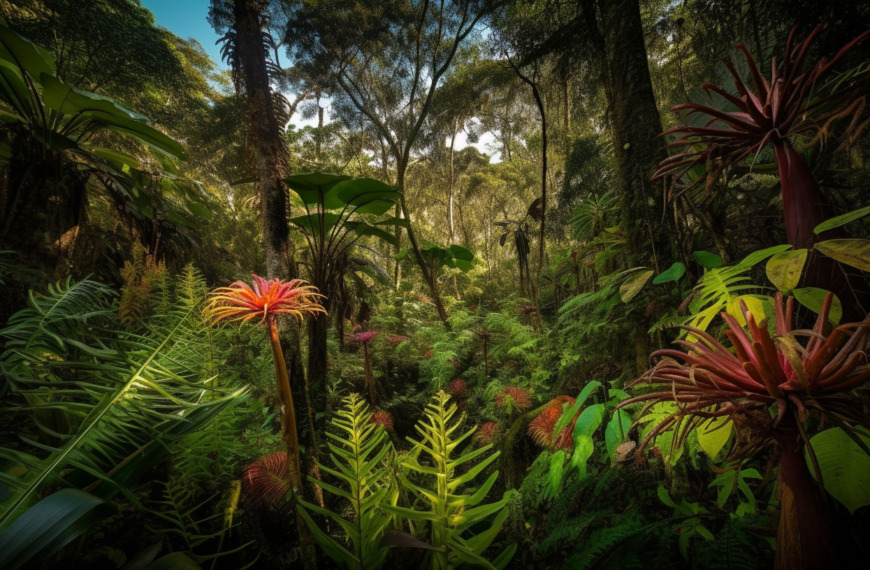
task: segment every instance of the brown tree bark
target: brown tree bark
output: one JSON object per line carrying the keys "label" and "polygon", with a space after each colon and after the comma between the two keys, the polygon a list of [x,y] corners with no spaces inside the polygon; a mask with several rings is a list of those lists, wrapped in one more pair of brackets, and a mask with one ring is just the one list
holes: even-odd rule
{"label": "brown tree bark", "polygon": [[665,262],[675,257],[672,242],[675,226],[665,207],[665,187],[663,181],[651,182],[650,178],[666,155],[663,142],[659,138],[662,128],[651,82],[638,0],[606,0],[598,3],[598,18],[601,37],[604,76],[610,109],[609,115],[615,155],[619,166],[623,225],[628,234],[631,251],[641,263],[649,265],[660,271]]}
{"label": "brown tree bark", "polygon": [[[260,0],[235,0],[233,6],[235,37],[235,73],[237,77],[237,90],[244,92],[248,118],[248,142],[252,157],[256,188],[260,198],[260,212],[267,277],[291,278],[294,268],[289,241],[288,208],[287,194],[284,179],[289,173],[286,147],[274,105],[267,64],[268,54],[263,38],[263,24],[262,15],[267,3]],[[291,392],[296,394],[295,402],[310,402],[302,363],[298,327],[284,320],[281,324],[281,344],[289,357],[286,364]],[[316,567],[314,539],[306,525],[297,518],[298,529],[303,548],[303,557],[307,566]],[[295,436],[295,410],[284,409],[283,414],[286,423],[289,413],[294,415],[293,431]],[[293,405],[294,398],[285,398],[281,403]],[[309,426],[312,438],[315,434],[314,426]],[[306,416],[312,418],[310,411],[306,410]],[[292,459],[288,450],[288,462]],[[298,458],[298,438],[296,454]]]}

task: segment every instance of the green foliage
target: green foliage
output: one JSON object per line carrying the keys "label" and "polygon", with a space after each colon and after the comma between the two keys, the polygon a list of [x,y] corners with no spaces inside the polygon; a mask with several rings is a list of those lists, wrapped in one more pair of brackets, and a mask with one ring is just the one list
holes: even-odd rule
{"label": "green foliage", "polygon": [[244,544],[230,551],[222,551],[223,537],[229,529],[226,523],[231,521],[222,509],[215,509],[221,503],[215,500],[217,494],[202,499],[180,479],[171,478],[168,482],[162,483],[163,488],[160,499],[153,501],[148,510],[154,521],[148,528],[150,532],[165,539],[169,546],[170,551],[183,554],[196,563],[201,565],[219,558],[237,553],[248,547],[251,543]]}
{"label": "green foliage", "polygon": [[[380,507],[386,504],[396,504],[397,490],[390,485],[384,460],[392,449],[384,429],[371,421],[372,415],[364,401],[356,393],[344,398],[344,408],[336,412],[331,422],[335,432],[326,433],[332,441],[328,443],[333,469],[321,464],[320,471],[341,481],[342,487],[308,478],[329,493],[347,502],[351,506],[350,520],[333,511],[302,500],[299,512],[315,536],[322,549],[337,563],[352,569],[365,569],[380,568],[389,550],[381,544],[383,534],[391,519]],[[341,528],[349,544],[349,548],[326,533],[315,523],[308,511],[326,516]]]}
{"label": "green foliage", "polygon": [[[67,486],[87,486],[104,498],[124,489],[125,484],[168,452],[164,443],[202,426],[244,393],[242,389],[221,397],[205,385],[198,365],[200,341],[190,331],[191,310],[181,314],[167,331],[148,336],[110,331],[92,328],[87,336],[77,333],[92,326],[89,317],[108,318],[104,287],[88,281],[54,287],[46,298],[31,295],[31,306],[15,315],[1,334],[7,338],[8,349],[0,358],[4,376],[10,379],[21,399],[12,413],[8,413],[4,429],[12,427],[11,420],[29,418],[31,422],[13,427],[24,437],[0,450],[0,456],[16,468],[17,477],[3,472],[1,481],[11,491],[3,502],[3,524],[7,524],[48,480]],[[52,415],[53,423],[44,422],[46,412]]]}
{"label": "green foliage", "polygon": [[[447,569],[465,563],[488,568],[505,568],[516,549],[516,544],[509,546],[494,558],[485,558],[484,554],[498,534],[509,513],[506,507],[513,492],[507,491],[501,500],[494,503],[481,504],[496,481],[499,471],[493,471],[482,484],[466,492],[462,491],[498,457],[499,452],[484,456],[492,446],[486,445],[464,453],[455,453],[459,446],[475,432],[476,426],[457,436],[453,434],[461,427],[462,418],[455,418],[457,406],[449,402],[448,395],[440,391],[427,406],[424,418],[416,427],[421,439],[407,438],[414,446],[400,461],[404,471],[399,475],[403,486],[411,491],[426,508],[421,510],[395,506],[384,506],[388,511],[421,525],[428,525],[428,543],[437,549],[431,552],[431,568]],[[472,466],[460,474],[458,467],[472,462]]]}
{"label": "green foliage", "polygon": [[43,562],[59,551],[66,545],[80,536],[101,519],[114,512],[114,505],[82,491],[71,489],[63,489],[44,498],[13,522],[0,536],[0,564],[3,568],[14,570]]}

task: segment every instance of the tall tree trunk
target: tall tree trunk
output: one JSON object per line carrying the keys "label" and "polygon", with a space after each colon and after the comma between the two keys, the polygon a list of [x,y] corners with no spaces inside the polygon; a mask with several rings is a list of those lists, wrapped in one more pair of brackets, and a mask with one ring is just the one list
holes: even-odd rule
{"label": "tall tree trunk", "polygon": [[[282,131],[274,109],[267,63],[268,55],[263,40],[262,11],[266,4],[258,0],[235,0],[233,7],[237,69],[244,92],[247,107],[249,136],[254,164],[257,191],[260,197],[260,213],[266,262],[267,277],[289,278],[294,269],[289,243],[288,206],[284,178],[290,173]],[[281,343],[288,357],[286,365],[295,402],[309,402],[301,356],[298,327],[284,319],[281,323]],[[300,524],[298,530],[303,548],[303,556],[307,565],[316,565],[313,536],[305,524]]]}
{"label": "tall tree trunk", "polygon": [[671,241],[674,225],[665,208],[665,189],[663,180],[653,183],[649,181],[661,161],[667,157],[662,142],[658,137],[662,130],[651,82],[638,0],[606,0],[598,3],[601,40],[603,44],[604,72],[610,110],[610,121],[616,157],[620,175],[622,216],[622,225],[627,232],[631,251],[640,262],[660,270],[663,263],[675,257]]}
{"label": "tall tree trunk", "polygon": [[449,150],[449,166],[448,189],[448,224],[449,236],[448,245],[453,243],[455,231],[454,228],[454,202],[455,168],[455,141],[457,133],[457,129],[456,122],[454,121]]}

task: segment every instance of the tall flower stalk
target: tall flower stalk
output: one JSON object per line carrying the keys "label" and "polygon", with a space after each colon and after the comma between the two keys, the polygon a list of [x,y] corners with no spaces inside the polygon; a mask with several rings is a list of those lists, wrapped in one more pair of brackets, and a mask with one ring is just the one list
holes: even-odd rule
{"label": "tall flower stalk", "polygon": [[377,403],[377,397],[375,379],[372,371],[369,350],[369,344],[379,332],[377,331],[365,331],[350,335],[350,341],[355,344],[362,346],[364,354],[365,387],[369,395],[370,401],[373,405]]}
{"label": "tall flower stalk", "polygon": [[277,381],[277,392],[282,414],[282,437],[286,445],[289,479],[295,493],[300,493],[302,485],[298,438],[295,411],[285,359],[280,344],[277,321],[277,315],[284,314],[301,319],[307,314],[312,315],[325,312],[321,304],[322,295],[313,287],[300,280],[284,281],[276,278],[269,280],[252,274],[252,285],[239,281],[213,291],[205,311],[213,323],[239,321],[248,322],[258,319],[267,329],[272,348]]}
{"label": "tall flower stalk", "polygon": [[835,566],[836,555],[832,542],[830,515],[823,494],[811,475],[803,456],[806,449],[820,481],[818,462],[805,430],[813,415],[840,428],[869,455],[870,449],[857,434],[857,427],[870,428],[867,400],[855,391],[870,381],[870,315],[863,322],[840,325],[826,335],[833,295],[828,293],[813,330],[794,330],[793,297],[783,304],[782,294],[776,294],[774,335],[769,332],[766,319],[759,324],[741,301],[746,330],[729,314],[721,313],[728,327],[724,333],[732,345],[731,351],[705,331],[686,326],[690,339],[674,341],[684,349],[663,349],[652,354],[659,362],[634,383],[653,386],[653,392],[633,397],[619,404],[673,402],[678,409],[656,425],[638,447],[638,454],[662,431],[673,428],[675,445],[679,445],[694,428],[712,418],[727,417],[734,423],[737,438],[729,459],[739,461],[770,446],[779,450],[779,497],[781,508],[777,541],[776,568],[797,570]]}

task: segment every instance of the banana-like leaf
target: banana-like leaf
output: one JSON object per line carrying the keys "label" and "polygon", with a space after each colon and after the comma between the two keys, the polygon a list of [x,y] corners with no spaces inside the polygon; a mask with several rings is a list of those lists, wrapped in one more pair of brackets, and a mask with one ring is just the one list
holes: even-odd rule
{"label": "banana-like leaf", "polygon": [[115,512],[115,506],[87,493],[72,489],[62,489],[40,501],[5,529],[0,536],[0,568],[11,570],[37,566],[82,534],[99,521]]}

